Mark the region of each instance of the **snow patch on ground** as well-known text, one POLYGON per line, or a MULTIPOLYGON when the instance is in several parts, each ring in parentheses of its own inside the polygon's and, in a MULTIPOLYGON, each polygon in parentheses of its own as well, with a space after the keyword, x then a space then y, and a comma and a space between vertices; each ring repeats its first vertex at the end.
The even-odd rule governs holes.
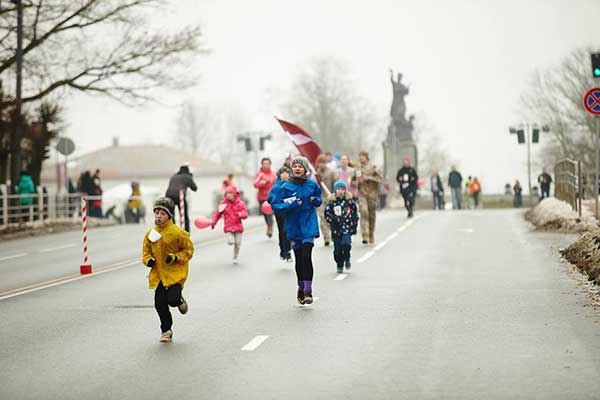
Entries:
POLYGON ((595 228, 582 234, 574 243, 564 250, 561 251, 566 260, 573 264, 583 272, 588 275, 588 280, 593 281, 597 284, 600 284, 600 228, 595 228))
POLYGON ((597 228, 598 224, 594 217, 588 210, 583 209, 581 219, 577 212, 573 211, 569 204, 555 198, 551 197, 543 200, 538 205, 531 209, 526 214, 526 219, 532 223, 537 229, 548 230, 556 230, 564 232, 583 232, 597 228))

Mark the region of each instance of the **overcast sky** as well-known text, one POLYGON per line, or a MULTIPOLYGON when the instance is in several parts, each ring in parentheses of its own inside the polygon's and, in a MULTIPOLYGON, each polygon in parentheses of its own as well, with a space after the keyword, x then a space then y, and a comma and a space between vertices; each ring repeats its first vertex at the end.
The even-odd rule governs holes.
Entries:
MULTIPOLYGON (((388 115, 391 101, 389 67, 402 73, 412 89, 407 101, 408 112, 423 116, 465 173, 479 176, 488 192, 500 191, 504 183, 518 178, 526 183, 525 145, 517 146, 515 137, 508 134, 508 125, 520 122, 519 98, 532 71, 556 63, 576 47, 594 45, 600 13, 600 0, 413 0, 373 0, 367 1, 309 0, 299 1, 277 0, 230 1, 226 0, 178 0, 164 17, 167 24, 199 23, 205 32, 205 43, 212 53, 198 60, 196 68, 203 75, 197 87, 183 97, 203 102, 231 102, 241 105, 253 119, 248 129, 279 130, 272 119, 272 115, 286 116, 272 104, 271 95, 287 88, 300 66, 315 56, 331 55, 346 61, 354 72, 359 90, 376 105, 381 116, 388 115)), ((75 139, 81 153, 110 145, 112 136, 119 136, 122 144, 153 143, 173 143, 177 100, 174 96, 164 100, 172 106, 151 106, 135 109, 85 95, 73 95, 67 102, 67 135, 75 139)))

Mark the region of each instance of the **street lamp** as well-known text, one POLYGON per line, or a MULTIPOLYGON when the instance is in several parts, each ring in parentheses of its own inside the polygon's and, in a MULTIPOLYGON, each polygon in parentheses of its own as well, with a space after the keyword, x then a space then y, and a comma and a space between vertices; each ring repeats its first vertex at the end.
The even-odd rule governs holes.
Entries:
MULTIPOLYGON (((528 178, 529 202, 531 207, 533 203, 532 196, 531 169, 531 143, 539 143, 539 136, 540 128, 537 123, 530 124, 530 123, 519 124, 517 128, 511 126, 509 129, 509 134, 517 134, 517 139, 519 144, 527 143, 527 158, 528 178)), ((541 126, 542 132, 549 132, 550 130, 548 125, 541 126)))

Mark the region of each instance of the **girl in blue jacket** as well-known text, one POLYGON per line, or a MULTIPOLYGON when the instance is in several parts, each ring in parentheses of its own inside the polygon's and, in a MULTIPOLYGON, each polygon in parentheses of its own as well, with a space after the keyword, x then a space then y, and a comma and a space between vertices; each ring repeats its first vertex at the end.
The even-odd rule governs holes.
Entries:
POLYGON ((292 174, 288 181, 283 183, 280 188, 275 194, 272 201, 272 207, 275 212, 285 212, 285 229, 295 255, 295 266, 298 284, 297 299, 300 304, 312 304, 313 300, 312 291, 313 270, 312 259, 312 249, 314 245, 314 239, 319 237, 319 231, 317 214, 315 208, 322 204, 321 189, 315 181, 310 178, 309 162, 305 157, 299 156, 293 159, 291 164, 292 174))

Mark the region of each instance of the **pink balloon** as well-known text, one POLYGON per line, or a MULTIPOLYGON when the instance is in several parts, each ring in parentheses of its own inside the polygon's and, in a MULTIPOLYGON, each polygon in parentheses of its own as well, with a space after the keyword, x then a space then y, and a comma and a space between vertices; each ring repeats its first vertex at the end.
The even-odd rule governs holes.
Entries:
POLYGON ((418 178, 417 185, 420 187, 424 186, 425 182, 425 180, 420 178, 419 180, 418 178))
POLYGON ((267 215, 271 215, 273 214, 273 210, 271 206, 268 202, 264 201, 261 207, 261 211, 265 214, 267 215))
POLYGON ((197 217, 194 222, 196 227, 200 229, 204 229, 211 226, 212 225, 212 221, 210 219, 200 216, 202 217, 197 217))

